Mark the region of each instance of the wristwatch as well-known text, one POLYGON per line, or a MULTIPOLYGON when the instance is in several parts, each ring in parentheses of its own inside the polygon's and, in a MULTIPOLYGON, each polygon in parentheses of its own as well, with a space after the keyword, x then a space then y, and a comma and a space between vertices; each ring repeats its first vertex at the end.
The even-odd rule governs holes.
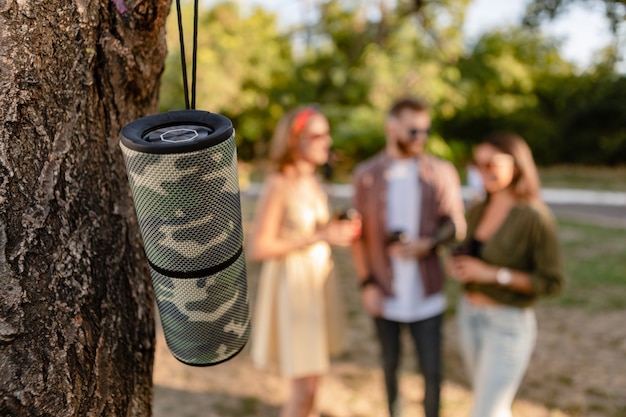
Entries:
POLYGON ((512 279, 512 274, 510 270, 508 268, 502 267, 497 270, 496 275, 496 279, 497 283, 503 286, 507 286, 511 283, 512 279))

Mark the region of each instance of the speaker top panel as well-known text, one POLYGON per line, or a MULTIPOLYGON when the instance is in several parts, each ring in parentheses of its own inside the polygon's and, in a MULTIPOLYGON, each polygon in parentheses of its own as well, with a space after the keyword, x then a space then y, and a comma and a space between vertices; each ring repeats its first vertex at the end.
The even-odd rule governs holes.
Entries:
POLYGON ((177 110, 148 116, 136 120, 123 127, 121 131, 121 145, 141 153, 170 154, 192 152, 212 147, 232 137, 234 133, 234 129, 231 120, 222 115, 198 110, 177 110))

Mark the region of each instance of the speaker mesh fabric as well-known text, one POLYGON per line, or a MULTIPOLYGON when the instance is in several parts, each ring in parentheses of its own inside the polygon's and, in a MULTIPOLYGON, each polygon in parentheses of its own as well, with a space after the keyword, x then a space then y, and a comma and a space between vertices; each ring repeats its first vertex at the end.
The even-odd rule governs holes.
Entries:
POLYGON ((246 292, 244 290, 246 285, 245 260, 242 252, 233 266, 214 275, 196 279, 167 277, 151 269, 151 275, 166 341, 171 352, 182 362, 195 365, 220 363, 230 358, 243 347, 242 342, 247 338, 249 331, 247 312, 241 309, 237 310, 237 306, 247 306, 246 292))
POLYGON ((130 124, 122 130, 120 145, 123 153, 140 229, 151 272, 151 278, 168 347, 174 356, 184 363, 201 366, 213 365, 229 359, 241 351, 248 338, 250 329, 245 260, 243 249, 243 236, 234 129, 229 130, 217 140, 213 137, 216 130, 212 123, 225 123, 223 116, 197 111, 181 111, 146 117, 130 124), (172 132, 188 135, 167 144, 162 138, 172 132))

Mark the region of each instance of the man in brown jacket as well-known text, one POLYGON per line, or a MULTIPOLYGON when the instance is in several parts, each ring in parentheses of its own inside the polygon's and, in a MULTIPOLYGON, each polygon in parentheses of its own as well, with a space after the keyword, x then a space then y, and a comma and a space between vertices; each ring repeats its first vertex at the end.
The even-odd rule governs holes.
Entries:
POLYGON ((407 326, 416 347, 419 364, 425 380, 424 408, 426 417, 439 417, 441 374, 441 330, 446 302, 443 290, 444 275, 437 253, 439 245, 464 236, 466 226, 459 177, 453 164, 423 152, 431 124, 428 106, 419 99, 405 98, 394 103, 386 117, 386 148, 379 154, 357 166, 353 174, 354 196, 353 205, 362 215, 362 236, 352 244, 353 262, 361 283, 363 307, 373 316, 381 349, 389 411, 392 417, 401 416, 397 374, 400 355, 400 329, 407 326))

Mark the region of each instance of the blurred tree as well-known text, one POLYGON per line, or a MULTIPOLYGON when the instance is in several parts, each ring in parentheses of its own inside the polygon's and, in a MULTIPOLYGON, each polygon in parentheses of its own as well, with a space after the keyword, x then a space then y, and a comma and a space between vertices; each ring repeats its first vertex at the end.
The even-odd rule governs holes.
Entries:
POLYGON ((497 130, 515 131, 525 137, 533 150, 537 162, 544 165, 563 163, 614 164, 625 163, 624 138, 626 113, 624 109, 624 77, 614 73, 611 56, 604 62, 599 62, 593 70, 577 75, 575 66, 560 57, 557 43, 531 30, 512 28, 506 31, 497 31, 484 35, 475 46, 470 56, 458 62, 462 77, 458 85, 459 90, 467 100, 455 116, 442 123, 442 131, 450 140, 458 155, 469 154, 469 146, 490 132, 497 130))
POLYGON ((600 7, 604 8, 605 15, 609 24, 610 29, 613 35, 613 41, 611 45, 607 46, 599 58, 600 62, 604 65, 610 64, 614 70, 620 61, 624 59, 623 53, 625 48, 623 27, 626 20, 626 0, 534 0, 526 7, 526 13, 523 19, 523 23, 530 28, 537 28, 541 23, 547 19, 553 19, 563 14, 571 7, 576 5, 585 8, 593 8, 600 7))
MULTIPOLYGON (((384 141, 382 134, 384 111, 395 97, 412 94, 422 96, 447 113, 453 112, 461 100, 452 85, 460 76, 454 65, 463 48, 460 27, 468 0, 449 0, 433 3, 419 10, 412 10, 400 2, 397 9, 389 9, 386 1, 379 1, 374 14, 369 3, 330 0, 317 5, 320 18, 308 26, 296 27, 285 35, 279 34, 274 15, 256 7, 249 16, 243 16, 236 2, 228 1, 201 12, 198 60, 198 108, 224 113, 232 119, 238 132, 239 154, 244 159, 263 156, 266 144, 277 119, 285 110, 298 104, 316 102, 323 106, 331 119, 337 147, 348 164, 376 152, 384 141), (296 39, 308 39, 305 45, 297 44, 296 39)), ((184 107, 180 69, 180 57, 175 19, 171 17, 168 23, 168 44, 170 48, 161 91, 161 110, 184 107)), ((433 148, 443 154, 449 151, 442 138, 435 136, 432 141, 433 148)), ((186 32, 186 46, 191 44, 191 34, 186 32)), ((183 14, 190 17, 189 4, 183 14)))
MULTIPOLYGON (((347 173, 354 163, 379 151, 384 145, 383 124, 384 114, 393 99, 406 95, 422 96, 432 104, 434 133, 428 144, 431 151, 459 163, 468 155, 470 145, 491 130, 505 129, 518 131, 528 139, 541 164, 550 164, 572 159, 564 133, 583 109, 579 100, 595 96, 594 103, 607 107, 612 83, 616 82, 615 63, 620 59, 615 48, 609 47, 598 56, 595 68, 578 75, 575 67, 560 56, 558 42, 529 29, 515 27, 485 35, 468 53, 461 29, 469 0, 418 1, 412 0, 385 1, 328 0, 309 2, 305 22, 280 33, 274 15, 257 8, 243 14, 235 0, 218 4, 203 12, 200 24, 200 61, 198 77, 199 108, 223 113, 232 119, 238 132, 239 155, 243 159, 264 158, 267 143, 278 118, 284 111, 298 104, 315 102, 321 104, 331 121, 334 140, 334 161, 347 173), (595 82, 607 86, 586 97, 575 94, 577 90, 595 82)), ((181 108, 183 99, 175 21, 170 19, 168 40, 171 50, 161 92, 161 109, 181 108)), ((616 127, 611 134, 605 133, 603 149, 614 149, 616 127)), ((588 110, 598 114, 593 104, 588 110)))
MULTIPOLYGON (((460 27, 468 0, 451 0, 431 3, 417 10, 400 1, 393 10, 386 1, 377 1, 374 10, 371 3, 350 3, 338 0, 330 0, 320 5, 320 19, 308 29, 311 46, 296 64, 296 80, 294 88, 298 96, 308 101, 317 101, 323 104, 331 120, 339 161, 348 169, 354 162, 365 158, 382 149, 384 143, 383 124, 385 112, 392 101, 401 96, 412 95, 423 97, 433 105, 435 113, 453 113, 462 101, 454 86, 460 75, 455 65, 463 49, 460 27)), ((451 157, 450 150, 443 139, 435 132, 429 143, 431 150, 445 157, 451 157)))
POLYGON ((591 7, 601 4, 604 8, 606 17, 610 23, 611 29, 615 36, 619 36, 619 28, 626 20, 626 0, 533 0, 527 7, 524 19, 525 24, 532 27, 538 27, 541 21, 547 18, 552 19, 565 11, 570 6, 576 4, 591 7))
POLYGON ((601 71, 582 75, 571 81, 577 87, 567 90, 561 97, 564 102, 561 126, 562 136, 560 141, 562 145, 562 151, 558 162, 594 165, 616 165, 626 163, 626 87, 626 76, 606 73, 601 71))
POLYGON ((554 162, 558 156, 558 150, 555 146, 554 139, 557 134, 558 114, 537 111, 540 105, 540 99, 537 94, 537 90, 554 91, 553 85, 561 79, 572 75, 575 67, 561 58, 558 51, 558 44, 533 31, 515 28, 485 34, 477 43, 468 57, 460 60, 459 66, 462 76, 458 86, 459 92, 465 97, 465 101, 457 114, 442 123, 443 130, 448 138, 470 145, 494 130, 511 130, 522 134, 536 153, 539 162, 554 162))
MULTIPOLYGON (((236 128, 239 154, 243 159, 250 159, 262 151, 262 140, 266 140, 277 119, 282 113, 281 103, 287 100, 282 97, 283 85, 291 83, 293 70, 290 43, 288 37, 278 33, 276 16, 256 6, 245 16, 236 2, 226 1, 207 9, 201 7, 199 13, 199 32, 198 36, 196 108, 224 114, 231 119, 236 128), (261 142, 261 150, 256 149, 261 142)), ((167 22, 167 40, 170 50, 167 59, 160 95, 160 110, 185 108, 183 89, 181 62, 176 13, 172 11, 167 22)), ((182 10, 188 76, 191 80, 191 60, 193 4, 187 1, 182 10)))

